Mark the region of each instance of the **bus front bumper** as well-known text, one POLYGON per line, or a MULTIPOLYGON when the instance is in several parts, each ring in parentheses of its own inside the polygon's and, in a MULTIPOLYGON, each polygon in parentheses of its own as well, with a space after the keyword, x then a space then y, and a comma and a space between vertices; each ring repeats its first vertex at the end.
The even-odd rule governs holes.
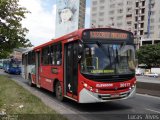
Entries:
POLYGON ((119 96, 116 97, 115 95, 113 98, 111 94, 104 94, 94 93, 84 88, 82 89, 79 95, 79 103, 92 103, 103 102, 107 102, 117 100, 122 100, 134 97, 134 96, 136 92, 136 86, 130 90, 125 92, 119 93, 119 96))

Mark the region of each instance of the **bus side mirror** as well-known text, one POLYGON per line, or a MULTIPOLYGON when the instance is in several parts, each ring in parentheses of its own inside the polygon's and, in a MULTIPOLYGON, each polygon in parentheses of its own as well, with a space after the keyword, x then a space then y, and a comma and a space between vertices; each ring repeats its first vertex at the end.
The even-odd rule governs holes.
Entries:
POLYGON ((78 62, 81 60, 84 49, 84 47, 83 43, 79 43, 78 46, 78 62))

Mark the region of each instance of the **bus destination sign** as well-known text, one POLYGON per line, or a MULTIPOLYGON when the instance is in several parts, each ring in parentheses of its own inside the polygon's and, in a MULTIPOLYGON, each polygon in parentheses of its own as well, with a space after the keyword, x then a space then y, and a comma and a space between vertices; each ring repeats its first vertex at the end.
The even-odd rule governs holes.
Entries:
POLYGON ((128 34, 126 33, 112 32, 107 32, 109 31, 105 32, 100 32, 94 31, 90 31, 90 39, 115 39, 126 40, 128 38, 128 34))

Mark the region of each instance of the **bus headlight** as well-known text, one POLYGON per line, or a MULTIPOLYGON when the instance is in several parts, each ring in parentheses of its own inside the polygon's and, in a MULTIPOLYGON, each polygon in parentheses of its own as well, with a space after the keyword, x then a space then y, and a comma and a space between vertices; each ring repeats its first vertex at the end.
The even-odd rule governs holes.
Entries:
POLYGON ((94 88, 90 87, 90 91, 93 91, 93 89, 94 88))
POLYGON ((95 92, 98 93, 98 89, 96 89, 95 92))
POLYGON ((84 87, 87 87, 88 86, 85 82, 84 85, 84 87))

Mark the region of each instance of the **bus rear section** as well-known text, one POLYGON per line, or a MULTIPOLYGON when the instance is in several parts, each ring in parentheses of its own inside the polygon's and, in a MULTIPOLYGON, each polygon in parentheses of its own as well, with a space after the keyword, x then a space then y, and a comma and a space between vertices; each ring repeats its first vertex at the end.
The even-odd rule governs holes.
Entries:
POLYGON ((32 49, 30 49, 26 51, 22 54, 22 77, 27 80, 28 80, 29 85, 32 86, 33 84, 37 84, 35 82, 35 61, 36 63, 35 58, 35 51, 32 49))
MULTIPOLYGON (((62 101, 64 97, 71 99, 79 103, 87 103, 104 102, 116 100, 121 100, 133 97, 135 93, 136 89, 135 66, 135 49, 133 41, 133 34, 129 32, 122 30, 110 28, 96 28, 94 29, 87 29, 79 30, 70 34, 54 40, 34 48, 33 50, 35 59, 31 62, 35 64, 33 64, 33 72, 28 72, 32 70, 25 69, 29 71, 23 73, 26 79, 30 79, 31 83, 35 84, 39 87, 46 89, 50 91, 55 92, 57 99, 62 101), (29 76, 30 73, 33 73, 31 79, 29 76)), ((26 60, 31 60, 30 58, 26 60)), ((25 65, 28 66, 28 64, 25 65)))
POLYGON ((21 61, 13 58, 11 59, 5 60, 3 63, 3 67, 4 71, 10 74, 17 74, 17 75, 21 74, 21 61))

